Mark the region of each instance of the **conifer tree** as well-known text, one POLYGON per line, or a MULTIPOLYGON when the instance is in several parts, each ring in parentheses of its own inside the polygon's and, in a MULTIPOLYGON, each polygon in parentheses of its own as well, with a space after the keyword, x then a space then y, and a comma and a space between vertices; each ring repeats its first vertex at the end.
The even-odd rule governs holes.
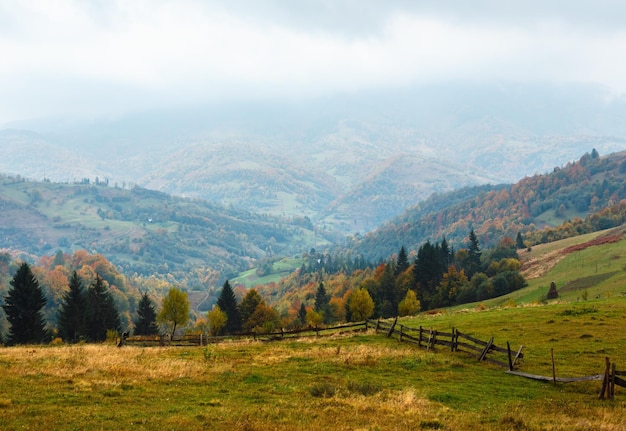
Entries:
POLYGON ((134 333, 137 335, 154 335, 159 333, 159 328, 156 321, 157 314, 153 303, 148 296, 146 291, 144 292, 138 306, 137 311, 138 317, 135 323, 134 333))
POLYGON ((323 282, 320 282, 316 292, 314 308, 316 312, 320 312, 324 311, 329 303, 330 299, 327 294, 323 282))
POLYGON ((396 263, 395 271, 395 275, 397 276, 402 273, 408 269, 410 265, 408 259, 405 247, 403 246, 402 246, 399 252, 398 257, 396 263))
POLYGON ((301 303, 300 308, 298 312, 298 318, 301 325, 304 326, 306 325, 306 316, 307 312, 304 303, 301 303))
POLYGON ((481 250, 474 229, 472 229, 469 234, 469 244, 468 248, 469 256, 468 267, 466 271, 466 276, 471 279, 472 276, 480 271, 481 267, 481 250))
POLYGON ((227 321, 225 329, 224 327, 226 333, 232 334, 241 330, 241 319, 237 302, 234 292, 227 279, 223 286, 223 288, 217 301, 217 304, 222 311, 227 314, 227 321))
POLYGON ((516 238, 516 247, 517 249, 521 249, 525 248, 524 240, 522 236, 521 232, 518 232, 516 238))
POLYGON ((330 297, 327 293, 323 282, 320 283, 316 292, 314 307, 314 311, 321 314, 323 318, 324 323, 329 323, 332 319, 332 314, 330 310, 330 297))
POLYGON ((36 279, 27 263, 22 263, 12 280, 10 282, 11 287, 4 299, 5 304, 2 306, 6 314, 7 319, 10 325, 8 337, 8 344, 16 344, 39 343, 44 342, 48 337, 42 310, 47 301, 36 279))
POLYGON ((93 284, 88 288, 87 295, 86 335, 88 340, 94 342, 106 341, 106 335, 108 330, 114 330, 119 332, 121 325, 117 308, 111 295, 101 278, 98 274, 93 284))
POLYGON ((87 298, 81 280, 74 270, 69 282, 69 291, 64 294, 60 308, 58 318, 58 326, 59 336, 65 341, 71 343, 75 343, 79 341, 81 337, 85 336, 86 310, 87 298))

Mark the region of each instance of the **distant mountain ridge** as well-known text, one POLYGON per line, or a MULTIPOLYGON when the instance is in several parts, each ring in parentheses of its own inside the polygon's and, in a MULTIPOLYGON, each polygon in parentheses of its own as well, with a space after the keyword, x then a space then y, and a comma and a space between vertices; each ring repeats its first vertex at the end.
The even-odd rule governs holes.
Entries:
POLYGON ((506 83, 490 86, 435 86, 404 91, 345 95, 299 103, 275 104, 267 101, 249 105, 208 106, 137 114, 87 121, 28 121, 7 125, 13 129, 0 130, 0 171, 38 180, 71 181, 99 177, 122 186, 135 185, 176 195, 201 198, 220 204, 264 214, 309 217, 314 224, 348 233, 365 233, 431 195, 474 185, 511 183, 531 174, 548 172, 594 147, 603 155, 626 149, 626 100, 609 97, 602 89, 580 86, 518 86, 506 83))

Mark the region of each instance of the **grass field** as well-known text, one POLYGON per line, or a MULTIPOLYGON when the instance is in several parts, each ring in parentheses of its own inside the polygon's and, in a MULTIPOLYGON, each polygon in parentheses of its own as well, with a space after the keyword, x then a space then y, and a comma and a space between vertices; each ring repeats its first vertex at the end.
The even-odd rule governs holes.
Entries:
MULTIPOLYGON (((440 348, 435 353, 371 332, 270 342, 234 341, 203 347, 116 348, 110 345, 30 346, 0 348, 0 429, 5 430, 208 430, 411 430, 434 429, 457 430, 626 430, 626 389, 617 387, 615 400, 598 400, 600 381, 562 384, 538 382, 507 374, 500 368, 479 361, 473 356, 440 348)), ((602 373, 606 356, 626 371, 626 311, 624 255, 625 241, 587 247, 553 259, 551 254, 595 239, 599 234, 534 248, 525 258, 535 258, 544 265, 526 289, 498 299, 403 319, 402 325, 447 330, 453 327, 485 340, 493 336, 497 345, 525 346, 520 371, 551 376, 553 351, 558 377, 576 377, 602 373), (562 291, 561 298, 551 301, 542 300, 552 279, 562 291)))
POLYGON ((278 283, 281 278, 286 276, 295 270, 300 268, 304 260, 300 258, 286 258, 286 257, 272 263, 272 272, 263 276, 259 276, 256 269, 249 270, 242 273, 237 277, 230 280, 231 285, 241 284, 247 288, 251 288, 255 286, 268 284, 272 282, 278 283))
MULTIPOLYGON (((626 393, 618 388, 615 401, 598 401, 599 382, 551 385, 505 374, 502 370, 463 353, 451 353, 443 348, 434 353, 372 332, 271 342, 237 341, 203 347, 165 348, 115 347, 111 345, 43 346, 0 348, 0 422, 3 430, 145 429, 150 430, 186 429, 279 430, 404 430, 427 429, 472 430, 626 430, 626 393)), ((542 375, 551 375, 550 349, 554 349, 557 376, 578 376, 601 373, 606 355, 621 365, 626 343, 624 331, 626 298, 592 300, 582 304, 554 304, 475 311, 465 310, 420 316, 402 321, 406 325, 431 327, 442 330, 455 327, 483 339, 494 336, 497 344, 525 345, 521 370, 542 375)))

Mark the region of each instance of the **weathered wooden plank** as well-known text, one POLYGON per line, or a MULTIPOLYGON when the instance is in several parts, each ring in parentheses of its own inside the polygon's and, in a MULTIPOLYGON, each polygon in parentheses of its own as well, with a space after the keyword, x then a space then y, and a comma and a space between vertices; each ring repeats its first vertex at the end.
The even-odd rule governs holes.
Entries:
POLYGON ((403 333, 402 341, 403 339, 403 341, 408 339, 409 340, 418 343, 420 342, 419 337, 415 337, 409 334, 403 333))
POLYGON ((478 359, 480 361, 482 361, 484 359, 488 352, 493 342, 494 338, 492 336, 491 338, 483 350, 481 354, 478 359))
POLYGON ((488 362, 501 367, 509 369, 508 368, 508 364, 504 362, 500 361, 487 357, 486 357, 482 359, 484 360, 482 361, 488 362))
POLYGON ((451 333, 436 331, 438 337, 445 337, 450 338, 454 335, 451 333))
POLYGON ((427 343, 427 350, 434 349, 434 343, 436 336, 436 331, 430 331, 427 343))
POLYGON ((513 365, 514 367, 516 363, 519 358, 523 358, 524 357, 522 351, 523 346, 521 344, 519 348, 519 349, 513 360, 513 365))
MULTIPOLYGON (((556 380, 557 382, 566 383, 576 382, 591 381, 598 381, 603 380, 605 374, 601 374, 597 375, 577 377, 557 377, 556 380)), ((506 373, 534 380, 540 381, 553 382, 553 376, 544 376, 525 373, 517 371, 505 371, 506 373)))
POLYGON ((460 337, 473 342, 480 345, 485 346, 488 344, 488 343, 471 336, 462 333, 458 331, 457 330, 457 335, 460 337))
POLYGON ((393 333, 398 320, 398 317, 396 317, 393 323, 389 329, 388 333, 387 334, 388 339, 393 333))
POLYGON ((452 346, 452 342, 451 341, 435 339, 435 344, 444 346, 448 346, 448 347, 452 346))
POLYGON ((460 347, 461 347, 475 351, 479 353, 481 353, 483 349, 480 348, 470 344, 462 342, 457 342, 457 351, 459 346, 460 347))
POLYGON ((490 348, 490 350, 496 351, 500 353, 508 353, 508 350, 505 348, 500 347, 495 345, 496 344, 492 344, 490 348))
POLYGON ((622 379, 619 377, 615 376, 614 379, 614 384, 619 386, 624 387, 626 388, 626 380, 622 379))

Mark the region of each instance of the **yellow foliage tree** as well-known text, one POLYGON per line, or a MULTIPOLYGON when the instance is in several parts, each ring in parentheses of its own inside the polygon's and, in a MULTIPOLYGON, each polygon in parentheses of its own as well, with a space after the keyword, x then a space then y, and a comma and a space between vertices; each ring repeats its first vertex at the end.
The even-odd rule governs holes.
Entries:
POLYGON ((207 320, 208 328, 210 335, 215 336, 219 335, 222 330, 225 326, 227 321, 227 317, 226 313, 221 310, 219 306, 215 305, 213 309, 207 313, 207 320))
POLYGON ((374 309, 374 303, 367 289, 363 288, 357 288, 352 294, 349 299, 349 308, 352 321, 362 321, 372 316, 374 309))
POLYGON ((416 314, 420 311, 421 307, 420 301, 417 298, 415 291, 409 289, 404 299, 399 303, 398 308, 398 316, 411 316, 416 314))

